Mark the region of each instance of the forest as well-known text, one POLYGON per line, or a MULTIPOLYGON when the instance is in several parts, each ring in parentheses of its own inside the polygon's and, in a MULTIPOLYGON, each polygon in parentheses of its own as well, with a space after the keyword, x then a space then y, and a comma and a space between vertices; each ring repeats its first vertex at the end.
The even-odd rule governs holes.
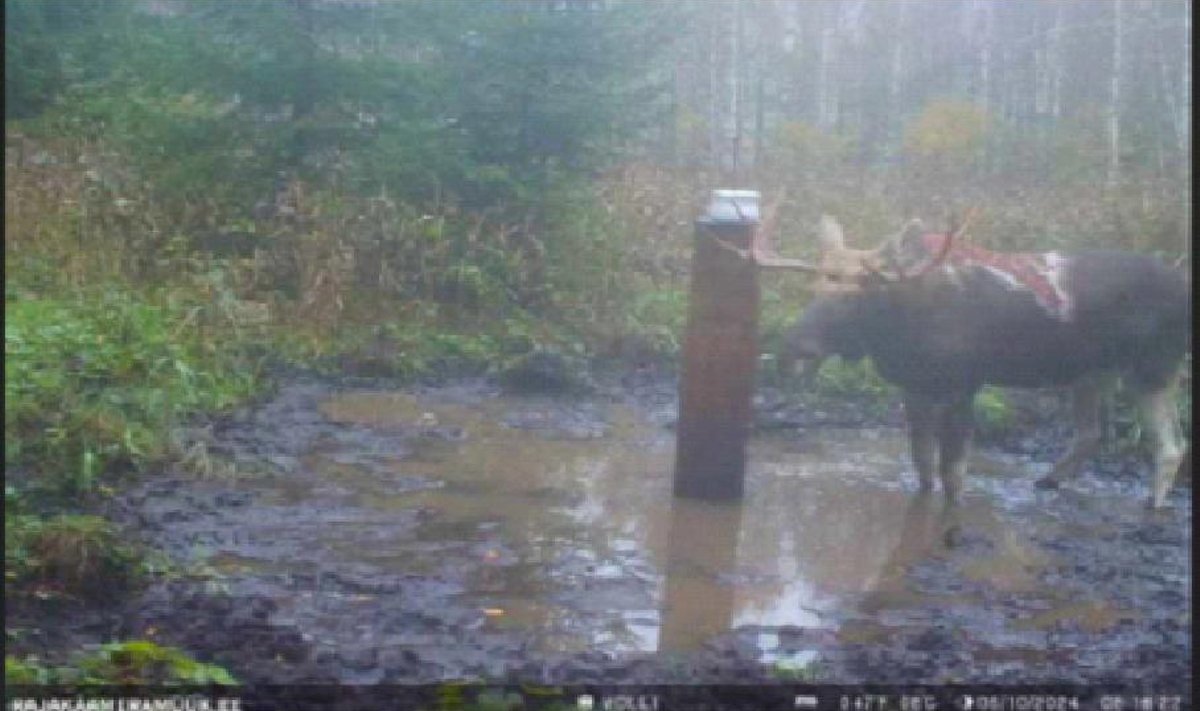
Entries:
MULTIPOLYGON (((132 476, 177 466, 210 473, 232 466, 184 435, 198 418, 216 416, 265 395, 279 373, 297 371, 413 382, 507 373, 534 354, 550 353, 569 369, 650 367, 673 373, 683 342, 694 222, 713 188, 755 188, 767 199, 785 192, 777 245, 783 254, 812 256, 818 215, 836 214, 852 242, 866 247, 915 216, 937 226, 973 207, 970 240, 993 250, 1129 249, 1185 265, 1191 261, 1191 4, 1183 0, 387 0, 5 0, 5 593, 34 598, 129 586, 164 562, 138 551, 101 512, 132 476)), ((148 641, 111 645, 70 669, 6 655, 6 679, 19 682, 122 674, 115 658, 147 659, 192 681, 223 681, 229 672, 148 641)), ((762 344, 771 352, 809 298, 803 276, 763 276, 762 344)), ((824 391, 880 396, 888 388, 869 368, 845 365, 821 372, 824 391)), ((982 414, 1004 419, 1005 397, 992 393, 982 414)), ((10 640, 28 632, 5 625, 10 640)))

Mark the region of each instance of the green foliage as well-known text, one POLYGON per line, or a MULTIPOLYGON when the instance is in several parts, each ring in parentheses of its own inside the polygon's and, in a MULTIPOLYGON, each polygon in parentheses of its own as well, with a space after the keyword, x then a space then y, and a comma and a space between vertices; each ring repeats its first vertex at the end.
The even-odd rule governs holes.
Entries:
MULTIPOLYGON (((569 5, 564 10, 496 3, 473 5, 459 49, 452 54, 452 73, 457 82, 456 110, 474 161, 481 166, 501 166, 519 181, 542 190, 558 172, 577 173, 605 160, 604 148, 610 148, 656 110, 646 99, 647 95, 661 100, 662 92, 647 92, 633 81, 659 49, 643 21, 652 11, 632 3, 613 6, 603 13, 569 5)), ((636 80, 643 85, 648 81, 644 74, 636 80)))
POLYGON ((986 386, 977 395, 974 402, 974 419, 976 427, 984 434, 992 434, 1001 432, 1013 424, 1015 414, 1007 396, 1003 390, 995 387, 986 386))
MULTIPOLYGON (((15 508, 9 505, 10 496, 6 496, 5 527, 5 584, 7 592, 10 585, 22 581, 27 581, 34 566, 33 556, 30 545, 35 536, 40 532, 43 521, 40 517, 17 513, 15 508)), ((6 494, 16 491, 6 485, 6 494)))
POLYGON ((17 118, 34 115, 52 102, 63 81, 61 59, 54 49, 53 42, 46 32, 43 12, 48 4, 29 1, 17 2, 9 0, 5 5, 5 103, 10 116, 17 118))
POLYGON ((33 656, 22 659, 5 655, 5 685, 27 684, 36 685, 60 684, 75 685, 150 685, 171 686, 220 685, 235 686, 239 683, 227 670, 218 665, 200 662, 178 649, 142 640, 108 643, 96 651, 78 655, 71 664, 58 667, 46 666, 33 656))
POLYGON ((162 646, 147 640, 133 640, 107 644, 92 652, 78 653, 69 664, 51 668, 34 657, 19 658, 5 655, 5 685, 140 685, 173 686, 238 685, 238 680, 220 665, 200 662, 174 647, 162 646))
POLYGON ((636 292, 629 297, 631 303, 626 312, 623 332, 629 337, 639 338, 652 353, 673 357, 681 352, 685 332, 688 309, 688 292, 682 289, 665 289, 652 291, 636 292))
POLYGON ((5 118, 23 118, 33 116, 51 106, 71 81, 92 79, 97 68, 93 62, 81 61, 80 53, 89 54, 88 59, 96 59, 98 53, 88 51, 97 48, 102 28, 116 26, 116 18, 124 15, 130 4, 119 0, 101 3, 79 3, 72 0, 5 0, 5 118))
POLYGON ((524 707, 524 700, 522 696, 514 692, 505 692, 501 690, 492 690, 488 689, 480 692, 477 696, 474 703, 467 707, 474 711, 509 711, 524 707))
POLYGON ((321 333, 292 328, 273 337, 272 350, 283 362, 299 367, 312 367, 322 372, 393 378, 405 381, 491 373, 501 369, 515 358, 545 347, 580 357, 584 351, 582 344, 564 329, 520 311, 479 323, 463 323, 446 315, 436 302, 411 303, 404 317, 397 319, 393 313, 363 322, 353 321, 339 324, 337 338, 331 339, 321 333))
POLYGON ((5 655, 5 685, 48 685, 56 682, 58 675, 55 669, 42 665, 36 657, 30 656, 22 659, 9 655, 5 655))
POLYGON ((818 129, 812 125, 801 121, 791 121, 782 124, 777 130, 774 142, 777 147, 768 158, 774 169, 785 171, 792 180, 798 180, 802 189, 812 189, 816 181, 827 180, 830 174, 837 171, 845 161, 853 155, 855 147, 854 137, 847 132, 831 135, 818 129))
POLYGON ((502 362, 499 371, 499 381, 512 391, 528 393, 579 393, 590 389, 591 383, 587 376, 587 364, 583 359, 569 355, 555 349, 540 348, 502 362))
POLYGON ((19 487, 10 483, 5 483, 4 524, 5 528, 4 577, 6 595, 16 589, 16 585, 28 580, 32 564, 32 556, 29 543, 35 533, 40 530, 42 518, 28 514, 26 498, 19 487))
POLYGON ((982 148, 989 128, 989 119, 980 107, 971 102, 958 99, 938 99, 928 103, 923 110, 906 128, 904 140, 904 150, 919 158, 937 158, 949 160, 962 160, 969 157, 982 148))
POLYGON ((81 675, 79 683, 94 684, 205 685, 209 684, 234 685, 238 683, 228 671, 217 665, 198 662, 178 649, 162 646, 150 641, 136 640, 106 644, 98 651, 81 659, 77 664, 81 675))
POLYGON ((88 492, 105 473, 157 460, 164 455, 168 428, 190 412, 225 408, 254 391, 255 377, 233 353, 217 353, 212 341, 197 337, 195 322, 182 313, 148 303, 133 292, 116 289, 59 299, 24 298, 6 300, 5 347, 5 467, 25 467, 40 475, 39 485, 69 492, 88 492))
POLYGON ((771 667, 771 676, 783 682, 794 683, 812 683, 816 677, 816 671, 815 666, 811 663, 803 665, 797 665, 793 663, 777 662, 771 667))
POLYGON ((828 395, 853 396, 863 396, 881 399, 893 395, 895 391, 894 387, 888 384, 877 372, 869 359, 854 361, 848 361, 839 357, 833 357, 824 362, 816 378, 815 385, 817 392, 828 395))
POLYGON ((8 515, 5 519, 5 566, 6 588, 11 584, 33 585, 38 594, 63 594, 87 598, 110 598, 122 594, 139 576, 141 555, 135 548, 123 542, 119 531, 107 520, 95 516, 63 515, 48 519, 27 515, 8 515))
POLYGON ((166 16, 125 2, 84 14, 90 19, 69 25, 55 21, 66 3, 7 0, 6 92, 22 117, 49 111, 32 129, 44 137, 65 132, 101 135, 132 157, 163 199, 239 204, 244 211, 267 194, 279 171, 368 194, 382 190, 421 202, 461 199, 470 207, 525 205, 563 173, 579 175, 601 164, 616 146, 657 111, 646 92, 645 62, 661 49, 642 20, 652 11, 629 3, 602 12, 497 3, 400 2, 372 4, 190 1, 176 4, 166 16))
POLYGON ((455 333, 432 327, 422 327, 417 325, 392 323, 381 328, 384 339, 391 338, 395 374, 409 378, 428 375, 481 372, 497 357, 499 350, 496 338, 486 333, 455 333))

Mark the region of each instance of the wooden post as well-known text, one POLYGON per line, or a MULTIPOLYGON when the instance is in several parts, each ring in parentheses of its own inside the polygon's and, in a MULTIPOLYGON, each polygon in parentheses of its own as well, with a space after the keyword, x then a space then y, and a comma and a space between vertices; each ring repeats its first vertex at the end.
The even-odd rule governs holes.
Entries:
POLYGON ((749 251, 758 225, 757 193, 746 191, 715 191, 709 213, 696 222, 686 338, 684 347, 674 479, 674 495, 716 501, 741 499, 744 489, 745 448, 752 422, 752 396, 758 356, 757 332, 760 295, 757 266, 729 248, 749 251))

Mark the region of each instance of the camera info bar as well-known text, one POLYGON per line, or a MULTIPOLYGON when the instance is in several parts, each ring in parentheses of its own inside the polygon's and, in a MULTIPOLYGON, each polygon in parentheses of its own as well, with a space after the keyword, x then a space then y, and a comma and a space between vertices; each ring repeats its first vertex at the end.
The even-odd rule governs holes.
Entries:
POLYGON ((383 685, 371 686, 301 685, 178 687, 130 686, 126 687, 8 686, 5 691, 6 711, 253 711, 275 709, 460 709, 485 708, 605 711, 743 710, 748 711, 1181 711, 1191 708, 1190 689, 1159 690, 1142 687, 1090 686, 1010 686, 976 685, 915 686, 772 684, 668 685, 578 685, 449 683, 426 685, 383 685))

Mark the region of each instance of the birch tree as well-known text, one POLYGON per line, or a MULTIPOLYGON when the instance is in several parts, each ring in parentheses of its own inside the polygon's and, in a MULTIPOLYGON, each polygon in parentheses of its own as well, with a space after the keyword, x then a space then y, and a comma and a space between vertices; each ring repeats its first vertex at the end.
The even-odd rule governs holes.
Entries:
POLYGON ((1113 37, 1108 114, 1109 144, 1108 185, 1112 189, 1120 183, 1120 114, 1123 23, 1123 0, 1113 0, 1113 37))

